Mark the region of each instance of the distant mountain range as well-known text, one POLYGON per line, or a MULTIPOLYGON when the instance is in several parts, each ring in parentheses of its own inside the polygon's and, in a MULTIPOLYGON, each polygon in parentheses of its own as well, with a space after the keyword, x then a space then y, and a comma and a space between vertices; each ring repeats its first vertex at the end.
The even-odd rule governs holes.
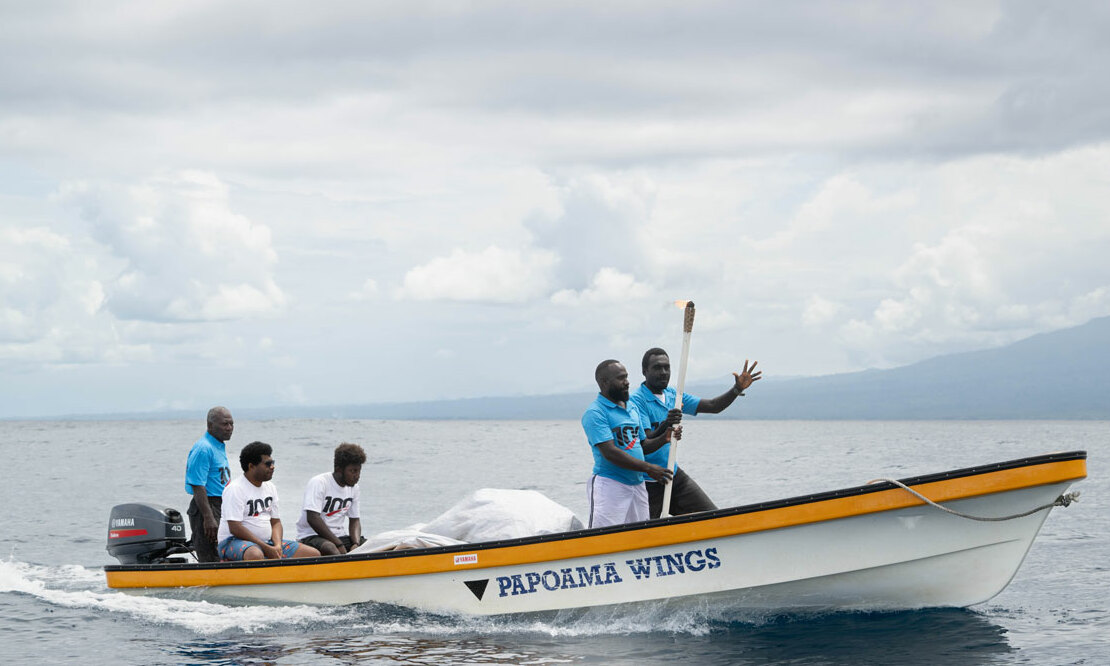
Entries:
MULTIPOLYGON (((1110 317, 1103 317, 1074 328, 1036 335, 1001 348, 941 356, 903 367, 806 378, 762 379, 739 403, 715 418, 767 419, 1110 419, 1110 317)), ((480 398, 439 401, 340 406, 236 410, 236 415, 245 418, 290 417, 331 417, 381 419, 577 419, 596 393, 587 392, 541 396, 480 398)), ((712 398, 728 387, 731 377, 716 382, 687 386, 687 392, 712 398)))
MULTIPOLYGON (((1073 328, 1036 335, 1000 348, 942 356, 899 368, 800 378, 764 378, 724 414, 704 418, 753 419, 1079 419, 1110 420, 1110 317, 1102 317, 1073 328)), ((480 398, 379 404, 253 408, 233 407, 235 417, 242 419, 288 418, 557 420, 578 419, 596 393, 591 391, 537 396, 480 398)), ((125 413, 71 416, 80 419, 196 419, 196 412, 125 413)), ((731 376, 687 386, 688 393, 708 397, 717 396, 730 385, 731 376)))
POLYGON ((1110 317, 1103 317, 1074 328, 1036 335, 1000 348, 942 356, 903 367, 766 383, 757 397, 753 389, 743 415, 750 418, 879 419, 1110 419, 1110 317))

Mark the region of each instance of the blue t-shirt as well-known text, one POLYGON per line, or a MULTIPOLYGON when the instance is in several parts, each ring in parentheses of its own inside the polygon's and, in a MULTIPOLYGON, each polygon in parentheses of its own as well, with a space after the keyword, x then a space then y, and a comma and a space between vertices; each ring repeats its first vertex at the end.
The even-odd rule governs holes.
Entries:
POLYGON ((597 448, 598 444, 612 440, 617 447, 633 457, 642 460, 644 456, 641 444, 644 438, 644 432, 640 424, 640 415, 631 401, 623 409, 600 394, 584 413, 581 421, 594 458, 593 473, 629 485, 638 485, 643 482, 643 476, 641 472, 621 467, 609 462, 597 448))
MULTIPOLYGON (((666 419, 668 411, 674 408, 676 402, 677 392, 675 388, 668 387, 664 389, 662 402, 643 382, 630 396, 630 402, 635 404, 639 412, 643 429, 647 432, 654 430, 662 422, 666 419)), ((663 467, 667 466, 671 444, 667 442, 657 450, 645 456, 646 461, 663 467)), ((696 415, 701 398, 684 392, 682 410, 683 414, 696 415)), ((677 472, 677 461, 672 472, 677 472)), ((653 481, 645 476, 644 481, 653 481)))
POLYGON ((185 484, 187 493, 193 494, 193 486, 204 486, 209 497, 222 497, 223 490, 231 478, 231 472, 226 454, 225 444, 206 432, 203 436, 194 443, 188 455, 185 484))

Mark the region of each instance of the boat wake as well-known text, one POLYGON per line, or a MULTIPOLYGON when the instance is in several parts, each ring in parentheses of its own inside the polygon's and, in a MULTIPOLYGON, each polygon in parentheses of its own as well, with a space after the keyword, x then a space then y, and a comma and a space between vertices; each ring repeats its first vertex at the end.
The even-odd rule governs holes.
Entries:
POLYGON ((445 626, 444 632, 479 632, 485 634, 530 634, 538 636, 561 637, 596 636, 606 635, 667 634, 706 635, 730 625, 760 626, 776 619, 780 615, 746 609, 736 609, 722 603, 708 601, 698 604, 657 601, 561 611, 530 615, 515 615, 478 618, 460 618, 457 627, 445 626))
MULTIPOLYGON (((175 592, 165 591, 159 596, 139 596, 107 589, 102 570, 78 565, 42 566, 11 560, 0 560, 0 593, 20 594, 52 606, 126 615, 151 625, 179 627, 201 636, 229 632, 260 633, 290 627, 313 630, 342 627, 379 635, 398 634, 432 636, 500 635, 530 634, 535 636, 562 637, 656 633, 704 635, 733 622, 756 625, 774 620, 774 616, 735 612, 710 605, 676 608, 665 602, 562 611, 534 615, 477 617, 435 614, 389 605, 369 603, 336 608, 305 605, 234 604, 175 597, 175 592)), ((185 590, 180 595, 196 595, 185 590)))
MULTIPOLYGON (((832 616, 824 621, 843 622, 854 613, 815 613, 807 615, 759 612, 729 607, 726 603, 675 604, 665 601, 549 612, 540 614, 479 617, 436 614, 390 605, 371 603, 340 607, 219 603, 175 596, 166 590, 159 596, 138 596, 107 589, 102 570, 75 565, 43 566, 11 560, 0 560, 0 593, 22 595, 51 606, 128 616, 148 625, 179 628, 198 636, 225 634, 283 634, 292 628, 303 634, 328 634, 338 630, 347 635, 423 638, 516 637, 527 635, 540 638, 613 637, 653 634, 703 636, 722 632, 749 631, 775 631, 777 627, 832 616)), ((195 590, 181 592, 182 596, 196 594, 195 590)))
POLYGON ((210 635, 232 630, 253 633, 267 630, 279 626, 313 626, 323 623, 330 623, 351 617, 350 609, 325 608, 302 605, 295 606, 229 605, 197 600, 137 596, 109 590, 106 586, 103 572, 98 569, 90 569, 77 565, 41 566, 9 560, 0 562, 0 593, 13 593, 26 595, 53 606, 124 614, 152 624, 178 626, 201 635, 210 635))

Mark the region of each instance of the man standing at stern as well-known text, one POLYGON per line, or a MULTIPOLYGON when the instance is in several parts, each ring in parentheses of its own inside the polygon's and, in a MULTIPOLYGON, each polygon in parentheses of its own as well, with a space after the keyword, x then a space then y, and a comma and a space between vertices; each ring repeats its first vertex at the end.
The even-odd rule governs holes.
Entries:
MULTIPOLYGON (((675 408, 677 391, 669 386, 671 371, 669 357, 663 349, 653 348, 646 351, 642 360, 642 370, 645 380, 630 398, 638 409, 642 426, 649 437, 673 429, 675 440, 681 439, 681 421, 683 413, 691 415, 719 413, 731 405, 753 383, 761 378, 761 371, 754 371, 758 362, 746 363, 740 373, 733 372, 734 384, 724 393, 717 397, 704 399, 684 393, 681 410, 675 408)), ((712 510, 717 508, 696 482, 675 464, 673 476, 670 516, 712 510)), ((650 506, 651 519, 660 517, 664 492, 663 484, 649 481, 646 484, 650 506)), ((671 445, 669 438, 658 448, 644 457, 648 462, 667 467, 671 445)))
POLYGON ((359 483, 362 466, 367 458, 361 446, 350 443, 341 443, 334 451, 333 472, 320 474, 310 479, 305 489, 300 517, 297 524, 297 540, 315 548, 325 555, 345 554, 365 541, 361 535, 360 516, 360 494, 359 483))
POLYGON ((600 393, 583 415, 582 424, 594 458, 593 475, 586 486, 590 508, 589 528, 647 520, 649 516, 644 474, 661 485, 671 479, 672 473, 664 467, 646 462, 644 456, 669 441, 672 430, 665 428, 654 438, 646 438, 637 409, 629 400, 629 380, 625 366, 611 358, 599 364, 594 372, 600 393))
POLYGON ((190 524, 193 550, 199 562, 215 562, 219 560, 216 550, 217 536, 221 515, 222 492, 231 479, 225 444, 231 438, 235 423, 228 409, 219 405, 210 409, 207 415, 207 432, 193 444, 187 459, 185 489, 192 497, 187 512, 190 524))

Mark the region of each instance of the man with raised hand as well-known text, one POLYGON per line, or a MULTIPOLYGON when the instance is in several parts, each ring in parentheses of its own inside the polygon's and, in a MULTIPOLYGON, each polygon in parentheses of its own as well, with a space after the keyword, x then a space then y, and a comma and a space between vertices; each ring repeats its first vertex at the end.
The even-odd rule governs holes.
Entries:
MULTIPOLYGON (((642 359, 642 370, 645 380, 629 399, 638 409, 642 426, 649 438, 673 428, 675 440, 680 440, 682 435, 680 422, 684 413, 690 415, 719 413, 730 406, 753 383, 761 378, 761 371, 754 371, 758 362, 745 362, 742 372, 733 372, 734 384, 726 392, 714 398, 703 399, 684 392, 681 410, 675 408, 677 391, 669 386, 671 371, 669 356, 662 348, 653 348, 646 351, 642 359)), ((698 485, 676 462, 673 472, 670 515, 677 515, 717 509, 716 506, 698 485)), ((645 478, 652 520, 661 516, 664 488, 663 484, 645 478)), ((667 467, 671 445, 669 439, 657 449, 644 456, 647 462, 667 467)))
POLYGON ((314 547, 324 555, 345 554, 365 541, 361 534, 360 515, 360 494, 359 483, 362 466, 367 458, 361 446, 350 443, 342 443, 334 450, 333 463, 333 472, 320 474, 310 479, 305 489, 301 514, 297 524, 297 538, 300 542, 314 547))
POLYGON ((255 441, 242 448, 239 458, 244 474, 228 484, 224 491, 223 511, 219 527, 218 553, 222 561, 317 557, 321 554, 314 547, 284 539, 276 488, 272 481, 275 465, 270 444, 255 441))
POLYGON ((221 505, 223 490, 232 478, 224 444, 231 438, 234 428, 234 421, 227 407, 218 406, 210 409, 207 415, 207 432, 193 444, 187 459, 185 489, 192 497, 186 513, 189 518, 193 550, 199 562, 214 562, 219 560, 216 550, 217 537, 221 516, 221 505))
POLYGON ((646 438, 638 411, 629 400, 628 372, 618 361, 610 359, 599 364, 594 372, 600 393, 583 415, 582 424, 594 458, 593 474, 586 487, 590 506, 589 528, 648 520, 648 498, 644 480, 644 475, 661 484, 667 482, 673 475, 665 467, 645 462, 644 453, 654 451, 670 438, 671 431, 666 428, 655 438, 646 438))

